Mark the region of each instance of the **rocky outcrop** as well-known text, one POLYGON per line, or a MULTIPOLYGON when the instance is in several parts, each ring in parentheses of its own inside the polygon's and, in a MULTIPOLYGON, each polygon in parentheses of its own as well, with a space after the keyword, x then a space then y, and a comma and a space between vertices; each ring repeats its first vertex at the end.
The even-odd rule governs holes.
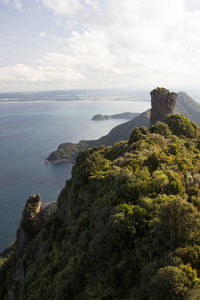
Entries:
POLYGON ((42 202, 41 201, 40 195, 36 194, 32 194, 29 198, 26 203, 22 216, 19 228, 17 232, 16 240, 11 248, 9 257, 10 255, 10 267, 15 264, 15 261, 18 261, 14 272, 10 273, 9 277, 11 281, 7 287, 8 296, 8 300, 15 300, 19 299, 19 298, 16 292, 18 288, 23 281, 29 264, 29 262, 25 254, 26 250, 30 243, 35 237, 40 230, 43 224, 44 219, 43 216, 44 215, 43 210, 41 207, 42 202))
POLYGON ((150 123, 150 127, 156 123, 158 121, 164 121, 166 120, 166 116, 170 114, 173 114, 176 103, 177 94, 166 89, 162 88, 156 88, 150 93, 151 95, 151 107, 152 105, 151 112, 150 123))
POLYGON ((41 218, 39 217, 41 209, 41 200, 40 195, 34 194, 29 197, 29 198, 26 203, 26 205, 22 215, 20 226, 17 232, 16 247, 16 254, 18 257, 22 255, 25 248, 39 230, 41 226, 41 218))
POLYGON ((0 281, 2 280, 2 276, 5 277, 3 269, 1 265, 2 260, 5 266, 4 269, 9 268, 13 271, 6 275, 9 279, 9 284, 5 284, 2 288, 0 286, 0 294, 6 292, 8 296, 8 300, 16 300, 21 299, 17 292, 19 288, 23 283, 25 276, 29 269, 31 264, 31 260, 33 261, 40 257, 44 251, 45 243, 43 239, 35 240, 39 234, 42 229, 45 222, 50 219, 50 217, 54 212, 57 206, 55 202, 51 203, 42 204, 41 200, 40 195, 36 194, 32 194, 29 198, 26 203, 22 216, 19 229, 18 228, 17 234, 16 241, 7 249, 0 255, 0 281), (15 265, 15 269, 12 269, 14 265, 15 265), (6 264, 8 260, 9 264, 6 264), (16 261, 18 262, 16 265, 16 261))

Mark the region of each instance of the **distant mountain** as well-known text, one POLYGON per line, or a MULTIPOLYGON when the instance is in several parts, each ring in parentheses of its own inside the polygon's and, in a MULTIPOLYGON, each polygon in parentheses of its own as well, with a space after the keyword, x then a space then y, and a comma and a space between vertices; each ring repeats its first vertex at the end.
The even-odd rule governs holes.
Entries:
POLYGON ((200 104, 198 103, 185 93, 183 92, 179 92, 178 95, 175 108, 175 113, 182 114, 183 114, 189 119, 194 122, 199 126, 200 126, 200 104))
MULTIPOLYGON (((82 150, 87 148, 92 147, 103 145, 109 146, 116 142, 123 140, 127 140, 129 137, 133 129, 139 126, 146 126, 148 129, 150 119, 151 109, 144 112, 135 118, 125 123, 119 125, 115 127, 106 135, 96 140, 85 141, 81 141, 77 144, 68 143, 64 143, 59 146, 57 150, 50 154, 51 155, 47 158, 47 162, 52 162, 61 161, 67 159, 75 159, 78 154, 78 152, 82 150)), ((174 113, 179 114, 183 114, 189 119, 194 122, 198 125, 200 125, 200 104, 195 101, 185 93, 179 92, 177 96, 176 104, 174 113)))
POLYGON ((136 113, 127 112, 118 114, 111 115, 107 115, 97 114, 92 117, 92 120, 97 121, 107 120, 114 119, 128 119, 126 120, 132 119, 138 116, 139 114, 140 116, 140 113, 136 113))

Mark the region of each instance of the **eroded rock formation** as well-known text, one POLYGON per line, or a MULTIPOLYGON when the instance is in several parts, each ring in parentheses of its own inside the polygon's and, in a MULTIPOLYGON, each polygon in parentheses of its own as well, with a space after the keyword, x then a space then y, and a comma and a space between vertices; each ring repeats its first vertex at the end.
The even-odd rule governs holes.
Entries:
POLYGON ((152 105, 151 112, 150 123, 150 127, 156 123, 158 121, 165 121, 168 114, 173 114, 176 103, 177 94, 166 89, 162 88, 156 88, 150 93, 151 97, 151 107, 152 105))
POLYGON ((40 195, 34 194, 29 197, 29 198, 26 203, 26 205, 22 215, 21 224, 20 222, 20 227, 17 232, 16 248, 16 252, 17 256, 21 255, 23 253, 24 249, 35 234, 39 229, 40 225, 40 221, 39 214, 41 210, 41 200, 40 195))

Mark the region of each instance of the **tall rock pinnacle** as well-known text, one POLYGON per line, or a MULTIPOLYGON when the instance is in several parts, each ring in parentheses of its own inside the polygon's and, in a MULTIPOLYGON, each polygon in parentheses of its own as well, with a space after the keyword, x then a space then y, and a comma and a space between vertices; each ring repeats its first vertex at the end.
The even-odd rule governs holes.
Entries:
POLYGON ((150 92, 151 98, 151 108, 150 127, 156 123, 158 121, 165 121, 166 119, 166 115, 171 114, 173 114, 176 103, 177 94, 166 89, 162 88, 157 88, 150 92))
POLYGON ((21 224, 20 222, 20 227, 17 232, 16 249, 16 253, 18 256, 22 254, 25 248, 30 241, 38 230, 38 217, 41 210, 41 200, 40 195, 34 194, 29 197, 29 198, 26 203, 26 205, 22 215, 21 224))

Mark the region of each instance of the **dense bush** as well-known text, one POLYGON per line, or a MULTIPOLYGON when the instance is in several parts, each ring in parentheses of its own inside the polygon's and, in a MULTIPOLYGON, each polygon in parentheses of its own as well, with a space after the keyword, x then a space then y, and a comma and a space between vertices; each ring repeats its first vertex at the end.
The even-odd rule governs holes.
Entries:
POLYGON ((173 134, 178 135, 176 136, 181 136, 181 135, 189 138, 193 138, 200 135, 200 130, 198 126, 193 122, 189 121, 184 115, 169 115, 171 116, 167 117, 166 122, 173 134))

